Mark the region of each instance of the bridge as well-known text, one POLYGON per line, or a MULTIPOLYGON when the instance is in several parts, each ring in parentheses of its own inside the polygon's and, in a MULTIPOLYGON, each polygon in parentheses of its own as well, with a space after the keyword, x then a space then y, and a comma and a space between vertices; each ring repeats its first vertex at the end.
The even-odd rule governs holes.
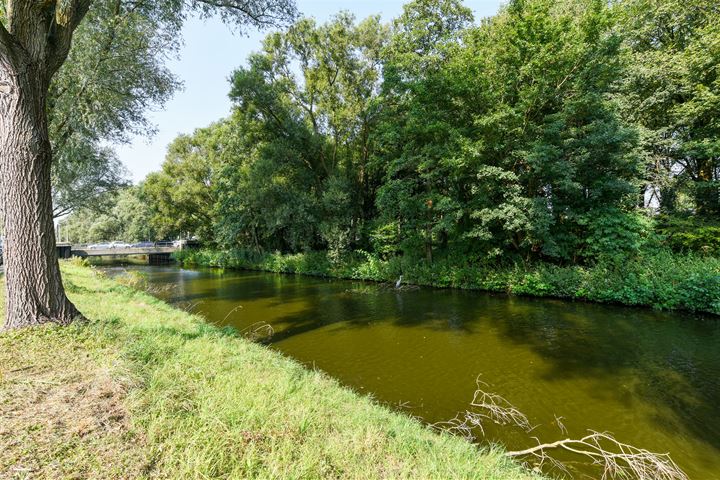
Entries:
MULTIPOLYGON (((153 265, 170 263, 172 259, 172 254, 182 249, 182 246, 176 246, 169 242, 158 242, 154 246, 142 247, 120 247, 92 248, 87 245, 75 245, 59 243, 56 248, 59 258, 64 259, 74 257, 86 258, 89 257, 110 257, 115 258, 129 256, 147 256, 149 264, 153 265)), ((2 246, 0 246, 0 266, 3 265, 2 246)))
POLYGON ((118 256, 141 255, 170 254, 180 250, 180 247, 138 247, 91 249, 82 246, 71 246, 71 256, 77 256, 82 258, 96 256, 118 256))
POLYGON ((168 242, 160 242, 151 246, 135 247, 131 246, 95 247, 84 245, 57 244, 58 258, 63 258, 78 257, 82 258, 95 257, 109 257, 114 258, 132 256, 147 256, 149 264, 163 264, 170 263, 172 259, 172 254, 183 249, 168 242))
POLYGON ((73 246, 71 249, 71 256, 75 256, 83 258, 92 257, 106 257, 147 256, 149 264, 153 265, 170 263, 172 254, 180 250, 180 247, 169 246, 163 247, 137 247, 90 249, 78 246, 78 247, 73 246))

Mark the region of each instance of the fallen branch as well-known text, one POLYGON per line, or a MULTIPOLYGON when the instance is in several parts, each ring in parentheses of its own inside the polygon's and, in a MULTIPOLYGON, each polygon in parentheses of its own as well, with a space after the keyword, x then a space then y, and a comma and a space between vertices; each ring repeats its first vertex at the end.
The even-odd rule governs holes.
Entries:
POLYGON ((539 460, 541 465, 548 457, 547 450, 560 449, 578 455, 588 457, 592 464, 596 465, 603 470, 602 479, 615 478, 635 478, 639 480, 688 480, 688 476, 673 462, 668 453, 662 454, 655 453, 620 442, 614 438, 610 433, 592 432, 581 439, 566 439, 538 445, 524 450, 507 452, 508 457, 533 457, 539 460))
POLYGON ((478 379, 477 382, 477 388, 470 406, 480 409, 480 412, 465 412, 469 415, 490 420, 499 425, 514 425, 528 432, 532 431, 535 427, 531 425, 529 420, 526 415, 521 412, 502 396, 484 391, 479 387, 488 385, 478 379))
POLYGON ((269 340, 274 334, 274 330, 272 326, 265 322, 261 321, 253 324, 247 327, 239 333, 244 336, 248 339, 252 341, 265 340, 269 340))
MULTIPOLYGON (((545 463, 549 463, 569 474, 567 465, 550 455, 550 451, 561 450, 585 458, 589 464, 597 467, 602 471, 601 480, 633 478, 637 480, 688 480, 687 476, 670 457, 667 453, 661 454, 655 453, 620 442, 607 432, 597 432, 591 430, 589 434, 579 439, 568 438, 548 443, 542 443, 537 439, 538 445, 523 450, 506 452, 507 457, 529 460, 534 459, 535 468, 541 468, 545 463)), ((478 429, 484 437, 484 422, 488 420, 499 425, 517 427, 528 433, 534 429, 527 416, 502 396, 484 391, 487 384, 477 379, 477 387, 471 405, 473 409, 460 414, 450 421, 437 423, 434 427, 460 435, 470 440, 476 440, 475 431, 478 429)), ((568 433, 560 418, 556 416, 554 422, 563 433, 568 433)))

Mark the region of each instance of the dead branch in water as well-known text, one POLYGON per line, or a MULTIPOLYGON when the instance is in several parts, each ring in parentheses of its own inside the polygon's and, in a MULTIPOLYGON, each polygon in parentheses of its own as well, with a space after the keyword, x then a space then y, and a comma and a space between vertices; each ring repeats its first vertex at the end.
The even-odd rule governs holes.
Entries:
POLYGON ((471 406, 481 410, 474 412, 466 412, 470 415, 490 420, 499 425, 514 425, 528 432, 534 429, 526 415, 513 406, 511 403, 501 396, 496 394, 483 391, 480 387, 488 385, 478 379, 477 382, 478 387, 476 390, 471 406))
POLYGON ((483 426, 485 421, 489 420, 496 424, 517 426, 528 432, 534 429, 526 415, 521 412, 500 395, 487 392, 482 389, 488 385, 477 378, 477 387, 471 405, 476 410, 463 412, 449 421, 436 423, 433 427, 460 435, 471 441, 476 439, 473 430, 478 429, 484 437, 485 434, 483 426))
POLYGON ((263 321, 259 321, 251 325, 240 331, 240 334, 246 338, 252 341, 264 340, 268 340, 274 335, 274 331, 273 327, 269 324, 263 321))
MULTIPOLYGON (((568 473, 566 466, 559 460, 551 456, 550 452, 560 450, 585 458, 589 464, 596 466, 602 471, 601 480, 633 478, 637 480, 688 480, 687 476, 670 457, 667 453, 661 454, 655 453, 620 442, 607 432, 597 432, 591 430, 589 434, 579 439, 568 438, 548 443, 542 443, 536 438, 538 445, 524 450, 506 452, 506 456, 527 461, 534 460, 537 469, 547 463, 568 473)), ((484 437, 483 423, 488 420, 500 425, 518 427, 527 433, 534 429, 527 416, 520 411, 502 396, 483 390, 488 385, 478 379, 476 392, 471 403, 473 409, 460 414, 450 421, 435 424, 434 427, 460 435, 471 440, 477 439, 474 433, 478 429, 484 437)), ((563 433, 568 433, 561 421, 562 417, 555 416, 555 422, 563 433)))
POLYGON ((538 445, 521 451, 507 452, 506 456, 525 458, 531 457, 539 460, 541 465, 548 457, 548 450, 561 449, 571 453, 589 458, 592 464, 597 466, 603 470, 602 479, 619 478, 635 478, 639 480, 688 480, 688 476, 673 462, 668 453, 660 454, 626 444, 616 440, 610 433, 590 431, 590 434, 580 439, 566 439, 538 445))

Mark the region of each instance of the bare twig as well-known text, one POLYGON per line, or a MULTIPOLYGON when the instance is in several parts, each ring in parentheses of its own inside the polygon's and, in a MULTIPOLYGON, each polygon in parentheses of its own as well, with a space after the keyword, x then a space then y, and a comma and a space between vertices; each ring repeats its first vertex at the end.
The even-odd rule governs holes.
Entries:
POLYGON ((224 316, 223 322, 227 321, 228 317, 235 312, 241 309, 243 309, 243 306, 241 305, 237 305, 237 306, 230 310, 225 317, 224 316))
POLYGON ((488 419, 500 425, 511 425, 516 426, 528 432, 532 431, 535 427, 531 425, 529 420, 526 415, 521 412, 502 396, 484 391, 480 388, 488 385, 477 378, 477 388, 470 406, 480 410, 473 412, 469 412, 465 413, 481 419, 488 419))
POLYGON ((195 308, 201 304, 204 303, 204 300, 200 300, 198 301, 193 303, 189 301, 187 305, 182 307, 183 310, 189 313, 192 313, 195 308))
MULTIPOLYGON (((585 459, 585 463, 596 466, 601 472, 601 480, 633 478, 639 480, 688 480, 687 476, 670 457, 668 453, 658 454, 618 441, 609 433, 589 430, 589 434, 579 439, 568 438, 544 444, 534 437, 538 445, 524 450, 505 452, 508 457, 523 459, 534 464, 537 470, 548 464, 569 474, 566 462, 564 463, 550 455, 551 451, 562 450, 585 459)), ((476 440, 474 431, 479 430, 484 437, 484 422, 488 420, 499 425, 508 425, 518 427, 528 433, 534 429, 526 415, 521 412, 502 396, 484 391, 487 384, 477 379, 477 389, 471 403, 472 409, 460 414, 451 420, 434 424, 433 427, 459 435, 471 440, 476 440)), ((563 417, 555 416, 555 423, 565 435, 567 430, 562 422, 563 417)))
POLYGON ((259 321, 251 325, 240 331, 241 335, 245 336, 247 338, 252 341, 256 341, 261 339, 268 340, 274 335, 274 331, 273 327, 269 324, 263 321, 259 321))
POLYGON ((554 415, 555 419, 554 423, 557 425, 561 432, 561 433, 566 434, 568 433, 566 428, 561 420, 565 417, 554 415))
POLYGON ((602 479, 619 478, 635 478, 639 480, 687 480, 688 476, 673 462, 668 453, 662 454, 655 453, 620 442, 607 432, 598 432, 590 431, 590 434, 580 439, 565 439, 554 442, 542 444, 524 450, 505 453, 510 457, 533 457, 542 463, 549 458, 547 451, 555 449, 562 449, 568 452, 588 458, 592 464, 602 469, 602 479))

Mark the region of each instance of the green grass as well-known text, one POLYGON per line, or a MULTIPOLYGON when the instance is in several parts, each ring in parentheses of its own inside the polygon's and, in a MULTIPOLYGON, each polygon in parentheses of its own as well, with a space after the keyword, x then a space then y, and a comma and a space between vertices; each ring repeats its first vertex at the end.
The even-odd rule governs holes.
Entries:
POLYGON ((531 475, 506 459, 499 447, 477 447, 457 437, 437 433, 408 416, 393 411, 342 386, 321 372, 308 370, 287 357, 242 338, 231 330, 219 329, 148 295, 99 276, 93 269, 67 263, 62 266, 69 295, 90 321, 63 328, 54 326, 0 333, 0 473, 8 478, 316 478, 529 479, 531 475))
POLYGON ((247 251, 187 250, 176 253, 178 260, 185 264, 225 268, 235 268, 363 280, 394 282, 402 273, 405 283, 444 288, 448 287, 489 291, 528 296, 562 298, 566 299, 649 307, 665 310, 682 310, 720 315, 720 257, 697 254, 681 254, 661 249, 621 260, 601 261, 589 266, 560 266, 542 262, 528 263, 473 263, 465 259, 441 258, 429 264, 424 261, 399 257, 383 260, 372 254, 361 252, 347 254, 339 261, 332 262, 326 252, 313 252, 293 254, 261 253, 247 251))

